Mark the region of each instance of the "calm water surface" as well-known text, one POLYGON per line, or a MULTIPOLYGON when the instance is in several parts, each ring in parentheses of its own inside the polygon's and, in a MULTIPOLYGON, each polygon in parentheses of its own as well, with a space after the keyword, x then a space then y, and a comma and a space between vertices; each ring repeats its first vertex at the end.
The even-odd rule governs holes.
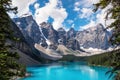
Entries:
POLYGON ((33 74, 29 77, 24 78, 21 80, 114 80, 113 78, 109 78, 109 75, 111 74, 106 74, 108 75, 104 74, 109 70, 110 70, 110 68, 102 67, 97 67, 89 66, 83 63, 79 62, 66 62, 68 63, 51 64, 34 67, 27 67, 27 72, 31 72, 33 74))

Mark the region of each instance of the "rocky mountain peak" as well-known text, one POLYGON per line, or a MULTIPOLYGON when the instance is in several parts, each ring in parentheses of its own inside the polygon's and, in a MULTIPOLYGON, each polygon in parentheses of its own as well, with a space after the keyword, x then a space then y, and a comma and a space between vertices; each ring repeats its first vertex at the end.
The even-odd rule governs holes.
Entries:
POLYGON ((27 13, 26 13, 20 16, 20 18, 25 17, 31 16, 33 15, 29 12, 27 13))
POLYGON ((66 43, 66 32, 62 27, 57 30, 59 39, 58 38, 58 43, 61 44, 65 45, 66 43))
POLYGON ((60 29, 59 27, 57 31, 60 32, 66 32, 64 28, 60 27, 60 29))
POLYGON ((53 29, 53 27, 50 23, 46 22, 42 22, 40 25, 41 28, 52 29, 53 29))
POLYGON ((104 31, 105 30, 104 26, 100 23, 95 26, 97 30, 101 30, 104 31))
POLYGON ((29 16, 17 18, 14 18, 13 20, 21 30, 21 28, 24 29, 29 25, 30 25, 31 22, 31 24, 35 22, 32 16, 33 15, 29 15, 29 16))
POLYGON ((21 31, 24 35, 25 39, 27 40, 30 45, 30 46, 34 47, 32 46, 36 43, 45 48, 45 49, 49 49, 56 50, 59 45, 63 45, 69 49, 74 50, 82 51, 80 47, 87 48, 91 48, 106 49, 109 47, 109 41, 108 43, 110 35, 108 34, 109 32, 105 30, 104 26, 102 24, 98 24, 95 26, 89 28, 82 31, 75 31, 74 28, 71 27, 67 33, 62 27, 57 30, 54 29, 52 25, 53 24, 47 23, 49 22, 44 22, 39 25, 37 25, 37 24, 33 18, 31 17, 33 16, 25 16, 27 17, 18 18, 14 19, 14 22, 19 25, 18 26, 21 30, 21 31))
POLYGON ((104 26, 100 23, 95 26, 93 26, 87 29, 84 30, 87 31, 92 31, 90 32, 95 31, 101 31, 99 30, 104 31, 105 30, 104 26))
POLYGON ((67 39, 74 38, 76 35, 76 30, 75 32, 74 28, 70 28, 68 32, 67 33, 67 39))
POLYGON ((58 33, 57 32, 50 23, 44 22, 40 24, 41 32, 44 34, 45 38, 56 44, 57 44, 58 40, 58 33))
POLYGON ((102 24, 97 24, 96 26, 88 28, 88 29, 81 31, 77 32, 76 37, 76 38, 79 42, 82 47, 87 48, 91 48, 89 47, 101 49, 106 49, 110 46, 109 41, 110 36, 108 30, 107 32, 102 24))
POLYGON ((16 25, 18 26, 21 31, 26 39, 26 40, 29 40, 28 42, 31 44, 32 43, 34 44, 34 43, 40 43, 41 42, 41 38, 42 38, 41 32, 40 33, 39 26, 37 25, 36 21, 33 19, 33 17, 30 15, 30 16, 26 16, 26 17, 15 18, 13 20, 15 23, 20 23, 16 25), (29 41, 30 41, 30 42, 29 41))
POLYGON ((71 27, 68 32, 71 31, 71 32, 75 32, 74 28, 71 27))

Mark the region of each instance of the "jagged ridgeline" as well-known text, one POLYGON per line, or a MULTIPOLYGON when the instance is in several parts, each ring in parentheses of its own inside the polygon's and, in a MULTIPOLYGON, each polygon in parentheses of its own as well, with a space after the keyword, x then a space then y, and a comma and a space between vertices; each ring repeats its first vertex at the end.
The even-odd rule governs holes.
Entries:
POLYGON ((111 35, 109 31, 105 30, 105 29, 102 24, 99 24, 94 27, 94 26, 88 29, 86 29, 82 31, 75 31, 74 28, 70 28, 69 31, 65 31, 62 27, 57 30, 55 30, 51 24, 46 22, 44 22, 39 25, 38 26, 36 22, 31 15, 29 15, 22 17, 13 19, 14 21, 17 25, 21 31, 24 35, 24 36, 29 44, 31 44, 31 45, 35 43, 41 44, 45 47, 47 47, 49 43, 53 44, 54 42, 54 46, 52 45, 51 44, 51 48, 57 49, 56 48, 55 46, 59 44, 63 44, 64 45, 68 48, 70 48, 74 50, 80 50, 80 47, 89 48, 89 47, 101 49, 108 49, 110 46, 109 42, 108 42, 111 35))
POLYGON ((28 44, 33 48, 31 49, 35 49, 35 48, 39 51, 41 56, 47 59, 49 59, 56 60, 63 57, 61 57, 61 56, 69 54, 73 54, 74 55, 78 54, 84 55, 84 53, 87 54, 84 50, 81 49, 81 47, 86 48, 96 48, 106 50, 112 45, 109 43, 109 39, 111 35, 111 33, 104 28, 102 24, 98 24, 95 26, 89 28, 82 31, 77 31, 73 29, 75 28, 71 28, 67 31, 65 31, 62 27, 57 30, 55 30, 51 23, 45 22, 41 23, 38 25, 31 15, 27 15, 18 18, 14 18, 13 20, 16 24, 18 28, 19 28, 28 44), (55 57, 55 54, 57 57, 57 59, 55 58, 53 59, 53 55, 55 57), (56 53, 54 54, 52 53, 56 53), (52 58, 51 56, 52 54, 52 58))

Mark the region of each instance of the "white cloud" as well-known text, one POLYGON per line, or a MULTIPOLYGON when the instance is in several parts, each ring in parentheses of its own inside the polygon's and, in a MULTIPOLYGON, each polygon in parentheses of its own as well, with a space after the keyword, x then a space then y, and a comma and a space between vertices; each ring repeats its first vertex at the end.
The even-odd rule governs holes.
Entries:
POLYGON ((34 5, 35 10, 36 8, 37 10, 40 6, 40 4, 36 3, 34 5))
POLYGON ((81 5, 83 8, 91 8, 93 5, 94 4, 98 3, 100 0, 77 0, 74 5, 74 9, 73 10, 77 12, 81 11, 80 10, 81 5))
POLYGON ((45 21, 46 23, 49 18, 50 17, 54 19, 53 24, 54 29, 56 29, 56 30, 64 25, 61 24, 65 21, 63 20, 66 19, 68 14, 67 14, 66 10, 62 7, 62 2, 58 0, 49 0, 48 4, 47 2, 46 5, 43 7, 39 7, 41 8, 36 9, 35 14, 35 19, 38 24, 39 24, 45 21))
POLYGON ((74 9, 74 11, 79 11, 81 9, 79 7, 75 6, 74 9))
MULTIPOLYGON (((80 26, 80 30, 86 29, 92 26, 92 27, 96 27, 94 26, 100 23, 103 24, 104 27, 106 27, 110 25, 111 23, 115 21, 114 19, 110 19, 110 17, 107 21, 106 18, 106 16, 108 9, 112 8, 112 6, 110 3, 106 8, 98 11, 96 15, 94 15, 94 13, 92 11, 93 8, 88 7, 90 8, 86 7, 87 8, 82 8, 81 12, 83 12, 79 14, 80 18, 86 18, 88 20, 89 18, 90 21, 91 22, 83 26, 80 26), (92 17, 96 18, 94 21, 92 17)), ((108 16, 111 17, 111 14, 108 16)), ((85 1, 86 1, 87 0, 85 0, 85 1)), ((90 0, 90 1, 91 1, 92 0, 90 0)))
POLYGON ((74 9, 73 10, 77 12, 79 18, 83 19, 84 18, 88 20, 91 20, 89 19, 93 18, 94 13, 93 13, 92 9, 93 11, 93 4, 98 3, 100 1, 98 0, 77 0, 74 5, 74 9))
POLYGON ((96 22, 92 20, 91 19, 90 23, 84 26, 80 26, 80 30, 89 29, 87 28, 94 27, 96 24, 96 22))
MULTIPOLYGON (((110 19, 109 17, 108 21, 106 18, 107 10, 113 7, 112 6, 110 3, 105 9, 101 10, 101 12, 97 14, 96 18, 97 18, 96 22, 98 23, 102 23, 105 27, 110 25, 110 24, 114 22, 114 19, 110 19)), ((108 16, 111 17, 111 14, 108 16)))
POLYGON ((71 24, 73 25, 70 27, 75 28, 75 24, 71 24))
POLYGON ((76 4, 83 7, 90 7, 94 4, 98 3, 100 0, 79 0, 74 4, 76 4))
POLYGON ((75 2, 74 7, 74 9, 73 10, 77 12, 81 9, 79 7, 80 3, 81 2, 75 2))
POLYGON ((73 5, 78 6, 80 5, 80 1, 76 1, 78 2, 74 2, 76 3, 73 5))
POLYGON ((21 16, 24 14, 29 13, 29 6, 35 2, 37 1, 35 0, 12 0, 12 4, 13 6, 17 6, 18 8, 18 14, 16 15, 21 16))
POLYGON ((71 24, 75 21, 72 20, 68 20, 66 22, 69 24, 71 24))
POLYGON ((93 12, 91 8, 82 8, 81 10, 81 14, 79 14, 79 17, 82 18, 89 18, 93 13, 93 12))

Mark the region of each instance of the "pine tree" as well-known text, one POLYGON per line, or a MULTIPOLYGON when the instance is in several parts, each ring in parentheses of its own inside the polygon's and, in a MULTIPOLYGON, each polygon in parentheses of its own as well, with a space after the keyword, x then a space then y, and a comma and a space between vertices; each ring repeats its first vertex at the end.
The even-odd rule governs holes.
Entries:
MULTIPOLYGON (((106 19, 108 19, 110 13, 111 14, 112 14, 111 18, 116 20, 114 21, 116 22, 114 22, 109 26, 107 27, 109 28, 113 28, 113 34, 110 41, 111 41, 113 45, 120 45, 120 0, 100 0, 100 2, 96 4, 95 3, 95 7, 94 11, 97 11, 100 7, 102 9, 106 8, 109 4, 112 4, 113 7, 107 11, 106 19)), ((109 72, 113 73, 117 72, 119 74, 116 76, 116 80, 120 80, 120 49, 118 50, 115 52, 114 51, 115 54, 113 56, 114 60, 112 64, 111 65, 113 66, 113 70, 109 72)))
POLYGON ((12 8, 11 5, 11 0, 0 0, 0 80, 8 80, 15 76, 23 76, 25 74, 24 71, 25 73, 24 69, 25 71, 24 67, 23 67, 17 63, 17 59, 19 58, 18 54, 15 52, 10 51, 9 49, 13 47, 14 46, 8 45, 7 46, 6 41, 7 39, 11 40, 15 40, 18 38, 15 38, 12 34, 12 32, 10 28, 11 26, 11 20, 7 13, 8 12, 10 11, 14 13, 17 13, 16 9, 17 11, 17 8, 16 7, 12 8))
POLYGON ((118 0, 100 0, 100 2, 96 4, 95 3, 95 7, 94 11, 97 11, 100 7, 102 9, 106 8, 109 4, 112 4, 113 7, 109 9, 108 9, 106 17, 106 19, 109 19, 109 14, 112 14, 111 18, 116 20, 114 21, 116 22, 114 22, 109 26, 107 27, 109 28, 113 28, 114 29, 113 34, 112 38, 111 36, 111 41, 113 44, 120 45, 120 1, 118 0))

